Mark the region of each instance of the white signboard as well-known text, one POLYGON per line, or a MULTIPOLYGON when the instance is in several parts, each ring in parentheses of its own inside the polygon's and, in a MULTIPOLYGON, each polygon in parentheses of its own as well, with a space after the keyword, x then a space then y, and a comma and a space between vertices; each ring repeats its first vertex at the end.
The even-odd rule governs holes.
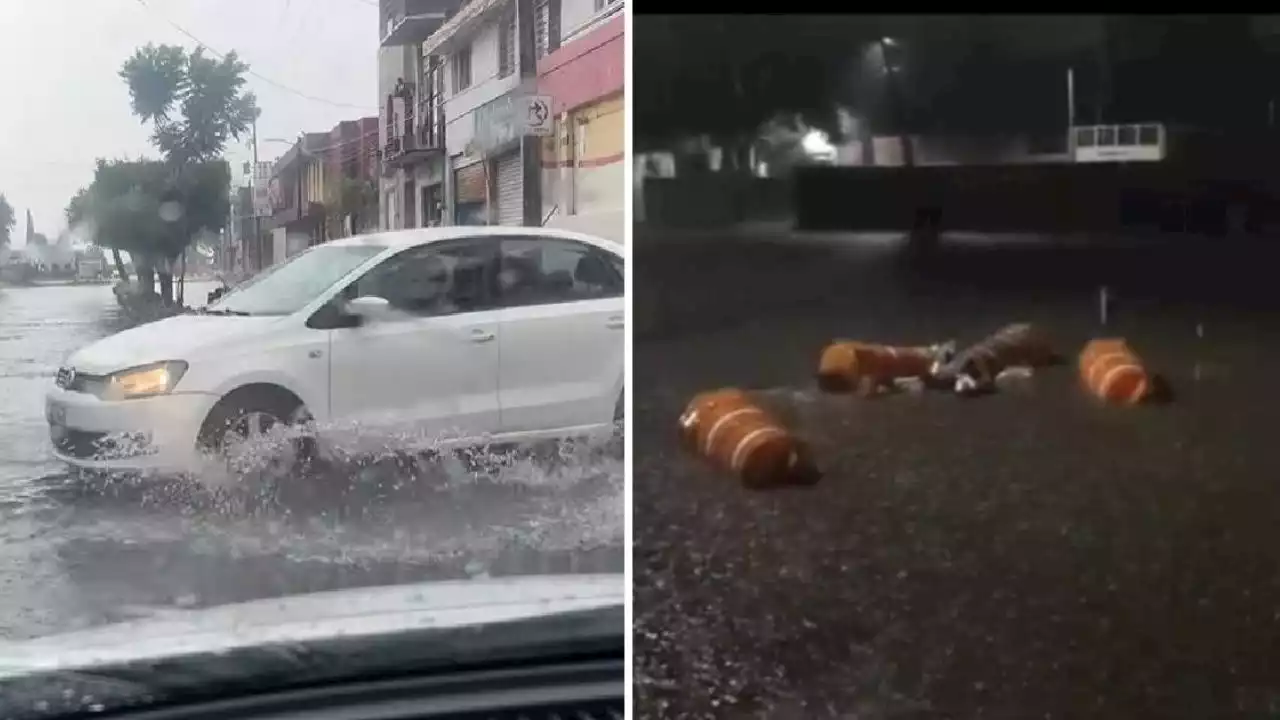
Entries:
POLYGON ((525 134, 540 136, 551 136, 553 128, 553 118, 551 113, 552 99, 549 95, 532 95, 526 97, 525 125, 524 130, 525 134))
POLYGON ((546 95, 505 95, 477 108, 472 114, 476 126, 471 146, 476 152, 484 153, 513 141, 524 135, 547 136, 552 134, 554 118, 551 113, 552 99, 546 95))

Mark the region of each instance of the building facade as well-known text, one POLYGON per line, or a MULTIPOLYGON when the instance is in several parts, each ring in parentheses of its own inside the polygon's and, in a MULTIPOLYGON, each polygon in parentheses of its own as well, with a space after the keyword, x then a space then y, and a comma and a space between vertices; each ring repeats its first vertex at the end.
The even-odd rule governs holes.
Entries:
POLYGON ((543 140, 541 154, 542 207, 548 224, 581 230, 621 241, 625 236, 625 204, 627 189, 625 178, 625 23, 622 0, 538 0, 535 6, 535 46, 538 94, 550 97, 554 120, 552 135, 543 140))
POLYGON ((444 221, 453 224, 537 225, 541 222, 540 142, 527 131, 531 105, 537 101, 536 57, 534 53, 534 0, 470 0, 422 45, 428 67, 436 68, 446 149, 444 221))
POLYGON ((378 183, 379 208, 378 228, 397 229, 435 225, 444 223, 445 171, 443 117, 441 113, 443 70, 422 53, 422 43, 458 12, 462 0, 379 0, 379 95, 383 100, 378 122, 381 171, 378 183))

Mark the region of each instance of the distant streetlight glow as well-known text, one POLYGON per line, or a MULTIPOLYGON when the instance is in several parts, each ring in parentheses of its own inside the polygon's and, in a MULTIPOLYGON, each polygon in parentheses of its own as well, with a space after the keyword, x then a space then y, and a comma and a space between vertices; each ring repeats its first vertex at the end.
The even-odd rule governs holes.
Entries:
POLYGON ((834 160, 838 150, 830 141, 828 134, 818 129, 811 129, 802 137, 801 144, 804 154, 814 159, 827 159, 834 160))
POLYGON ((892 47, 896 46, 896 40, 891 37, 886 36, 881 38, 881 43, 887 46, 892 47))

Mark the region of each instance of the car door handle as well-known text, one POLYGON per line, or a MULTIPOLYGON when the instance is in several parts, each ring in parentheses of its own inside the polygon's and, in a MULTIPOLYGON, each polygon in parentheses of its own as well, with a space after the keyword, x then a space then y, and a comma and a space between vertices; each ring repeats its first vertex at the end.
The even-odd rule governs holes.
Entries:
POLYGON ((625 327, 625 318, 620 316, 616 316, 614 317, 610 317, 606 322, 606 327, 610 329, 620 329, 625 327))
POLYGON ((496 337, 493 332, 482 330, 472 330, 470 336, 470 341, 477 343, 483 343, 491 341, 496 337))

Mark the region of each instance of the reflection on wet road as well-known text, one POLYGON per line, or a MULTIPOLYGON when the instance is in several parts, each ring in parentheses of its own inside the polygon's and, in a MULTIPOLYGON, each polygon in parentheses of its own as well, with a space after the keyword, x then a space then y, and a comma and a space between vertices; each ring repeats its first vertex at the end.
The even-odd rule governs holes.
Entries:
MULTIPOLYGON (((0 288, 0 558, 0 639, 19 639, 103 623, 275 595, 440 578, 551 572, 622 572, 622 464, 616 452, 590 448, 559 462, 520 460, 479 477, 456 465, 430 466, 413 475, 391 459, 337 468, 321 486, 291 488, 271 504, 244 502, 245 487, 228 492, 189 481, 107 481, 73 475, 51 459, 43 413, 43 391, 59 365, 74 349, 124 326, 108 286, 0 288)), ((189 297, 203 297, 208 288, 188 288, 189 297)))
POLYGON ((881 718, 1265 716, 1280 704, 1275 668, 1280 660, 1280 543, 1275 542, 1280 493, 1274 429, 1280 426, 1274 251, 1108 251, 960 242, 931 261, 907 261, 884 237, 704 234, 697 237, 636 239, 634 510, 637 717, 881 718), (817 394, 813 377, 819 352, 834 337, 915 345, 951 337, 967 343, 1015 320, 1041 323, 1071 361, 986 398, 964 399, 941 393, 908 393, 870 400, 817 394), (693 392, 728 385, 767 389, 767 402, 810 442, 827 475, 813 489, 751 493, 678 448, 675 421, 693 392), (1168 407, 1101 408, 1080 390, 1073 359, 1086 338, 1122 334, 1172 383, 1176 397, 1168 407), (1099 328, 1094 300, 1099 283, 1109 283, 1119 299, 1108 328, 1099 328))

